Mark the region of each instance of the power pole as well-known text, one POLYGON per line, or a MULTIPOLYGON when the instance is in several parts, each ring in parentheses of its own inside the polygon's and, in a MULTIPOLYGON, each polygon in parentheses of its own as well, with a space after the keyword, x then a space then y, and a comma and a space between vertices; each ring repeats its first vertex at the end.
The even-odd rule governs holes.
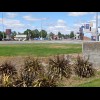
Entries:
POLYGON ((41 20, 41 41, 42 39, 42 18, 41 20))
POLYGON ((96 41, 98 41, 98 12, 96 12, 96 41))
POLYGON ((3 32, 3 41, 4 39, 4 29, 3 18, 3 11, 2 13, 2 20, 3 32))

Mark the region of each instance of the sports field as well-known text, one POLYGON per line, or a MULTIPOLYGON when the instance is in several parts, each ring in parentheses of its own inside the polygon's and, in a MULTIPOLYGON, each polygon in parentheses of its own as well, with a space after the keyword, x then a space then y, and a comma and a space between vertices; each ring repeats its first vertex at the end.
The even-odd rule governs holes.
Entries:
POLYGON ((29 56, 31 55, 39 57, 43 57, 50 56, 58 54, 70 54, 77 53, 77 54, 82 52, 82 45, 80 44, 59 44, 55 43, 57 44, 52 43, 54 44, 46 43, 47 44, 42 43, 41 45, 41 43, 35 44, 37 43, 34 43, 30 44, 1 44, 0 47, 0 56, 29 56))

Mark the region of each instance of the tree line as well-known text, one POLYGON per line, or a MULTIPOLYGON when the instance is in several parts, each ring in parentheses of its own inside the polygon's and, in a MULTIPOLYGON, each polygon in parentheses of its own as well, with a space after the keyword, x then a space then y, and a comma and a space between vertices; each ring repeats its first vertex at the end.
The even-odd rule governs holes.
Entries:
MULTIPOLYGON (((40 37, 45 38, 52 38, 52 40, 55 35, 56 34, 52 32, 48 33, 46 32, 48 31, 44 30, 39 31, 38 29, 32 30, 28 29, 23 32, 24 33, 19 32, 17 33, 16 31, 12 31, 11 34, 11 38, 14 38, 17 34, 22 35, 20 34, 27 35, 28 40, 30 37, 31 39, 38 38, 42 38, 40 37)), ((65 39, 72 38, 74 37, 74 32, 72 31, 71 30, 70 34, 63 34, 60 32, 59 31, 57 35, 59 39, 60 38, 63 39, 61 38, 65 39)), ((6 37, 6 36, 5 32, 0 31, 0 39, 4 38, 3 37, 3 34, 5 39, 6 37)))

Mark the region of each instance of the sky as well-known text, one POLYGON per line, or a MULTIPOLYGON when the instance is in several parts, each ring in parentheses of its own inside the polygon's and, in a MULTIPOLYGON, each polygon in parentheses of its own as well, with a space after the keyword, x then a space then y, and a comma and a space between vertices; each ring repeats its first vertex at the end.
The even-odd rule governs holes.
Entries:
MULTIPOLYGON (((83 24, 88 22, 93 21, 94 24, 96 22, 95 18, 96 20, 96 12, 0 12, 0 31, 1 31, 5 30, 4 31, 9 28, 10 29, 12 29, 12 31, 21 32, 21 33, 25 31, 27 29, 32 29, 30 30, 38 29, 40 31, 41 29, 45 29, 49 34, 49 32, 53 32, 53 33, 57 34, 59 30, 62 34, 68 34, 72 31, 77 32, 79 31, 79 27, 83 24), (3 16, 3 20, 2 20, 2 14, 3 16), (2 25, 2 21, 3 21, 3 23, 2 25)), ((100 22, 100 14, 98 11, 98 20, 99 18, 98 25, 100 22)))

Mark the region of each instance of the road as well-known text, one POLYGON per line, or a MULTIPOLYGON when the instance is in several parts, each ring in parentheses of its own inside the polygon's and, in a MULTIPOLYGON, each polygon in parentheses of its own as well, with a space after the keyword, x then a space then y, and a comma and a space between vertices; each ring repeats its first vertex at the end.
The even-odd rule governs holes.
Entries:
POLYGON ((54 40, 50 41, 46 40, 34 40, 32 41, 0 41, 0 44, 22 44, 35 43, 59 43, 70 44, 68 43, 75 44, 82 44, 84 42, 80 40, 54 40))

